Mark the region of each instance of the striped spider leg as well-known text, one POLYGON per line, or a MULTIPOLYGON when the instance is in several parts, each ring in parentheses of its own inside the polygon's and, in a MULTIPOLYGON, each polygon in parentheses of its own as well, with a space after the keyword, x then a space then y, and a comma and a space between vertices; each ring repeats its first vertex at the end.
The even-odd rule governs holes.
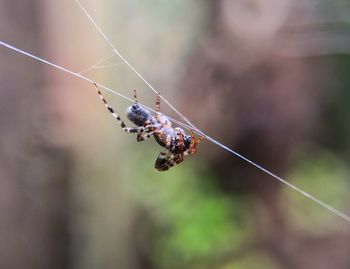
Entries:
MULTIPOLYGON (((123 131, 127 132, 128 133, 136 133, 138 134, 137 139, 137 141, 142 141, 150 137, 150 133, 152 133, 155 128, 152 124, 148 124, 144 126, 130 127, 126 127, 126 125, 119 115, 115 112, 113 108, 106 100, 102 94, 101 90, 99 88, 96 83, 93 83, 101 100, 102 100, 106 108, 119 123, 123 131)), ((137 106, 136 92, 135 90, 134 93, 135 103, 137 106)))

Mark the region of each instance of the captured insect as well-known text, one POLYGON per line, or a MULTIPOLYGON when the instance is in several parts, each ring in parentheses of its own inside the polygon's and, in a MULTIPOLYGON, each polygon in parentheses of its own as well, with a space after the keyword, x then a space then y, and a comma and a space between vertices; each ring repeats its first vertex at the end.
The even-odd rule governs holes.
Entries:
POLYGON ((184 130, 178 127, 173 127, 169 118, 160 112, 160 98, 158 93, 156 99, 156 114, 154 117, 151 112, 138 104, 136 93, 134 89, 134 104, 127 108, 127 118, 137 126, 135 127, 127 127, 123 120, 121 118, 108 103, 102 94, 96 83, 94 83, 97 92, 107 109, 119 123, 124 132, 137 134, 137 142, 143 141, 153 136, 159 145, 164 148, 159 154, 155 163, 155 168, 160 171, 165 171, 174 166, 184 161, 184 155, 188 155, 196 153, 196 147, 204 138, 203 136, 197 139, 192 129, 190 135, 187 135, 184 130))

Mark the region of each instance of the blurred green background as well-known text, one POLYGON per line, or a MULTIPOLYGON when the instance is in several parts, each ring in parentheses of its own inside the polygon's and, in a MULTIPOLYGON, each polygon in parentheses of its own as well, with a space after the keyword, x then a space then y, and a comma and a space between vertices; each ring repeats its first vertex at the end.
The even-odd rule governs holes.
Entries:
MULTIPOLYGON (((154 170, 154 162, 161 149, 154 139, 139 144, 133 135, 125 134, 106 110, 91 84, 0 46, 0 216, 0 268, 101 268, 156 269, 160 268, 271 269, 350 268, 350 226, 346 222, 243 161, 207 141, 200 143, 197 155, 186 157, 182 164, 162 173, 154 170)), ((350 46, 350 1, 309 0, 296 3, 292 1, 230 0, 147 0, 80 0, 125 58, 164 96, 204 132, 332 206, 349 214, 349 204, 350 100, 349 88, 350 46)), ((150 107, 155 107, 155 94, 116 55, 73 0, 53 1, 36 0, 18 1, 2 0, 0 4, 0 40, 8 43, 86 76, 131 98, 136 88, 139 101, 150 107)), ((104 96, 122 116, 130 103, 105 91, 104 96)), ((169 116, 177 117, 163 102, 160 109, 169 116)))

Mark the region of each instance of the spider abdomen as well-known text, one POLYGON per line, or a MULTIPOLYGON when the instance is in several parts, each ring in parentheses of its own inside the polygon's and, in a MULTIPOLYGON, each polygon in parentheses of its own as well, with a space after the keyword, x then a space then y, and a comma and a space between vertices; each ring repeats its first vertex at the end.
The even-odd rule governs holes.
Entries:
POLYGON ((148 121, 149 121, 153 119, 153 117, 150 111, 142 107, 136 103, 128 107, 127 112, 127 118, 137 126, 144 126, 147 120, 148 121))

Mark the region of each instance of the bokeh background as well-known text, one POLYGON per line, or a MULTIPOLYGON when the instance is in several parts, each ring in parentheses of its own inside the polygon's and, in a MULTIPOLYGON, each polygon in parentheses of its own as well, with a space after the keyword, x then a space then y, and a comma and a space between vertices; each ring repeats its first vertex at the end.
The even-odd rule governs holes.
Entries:
MULTIPOLYGON (((0 268, 149 269, 209 268, 218 269, 350 269, 350 228, 349 224, 255 168, 207 141, 199 145, 198 154, 186 158, 186 162, 162 174, 152 167, 161 148, 152 140, 137 144, 135 136, 124 134, 104 107, 91 84, 0 46, 0 268)), ((147 0, 80 0, 114 44, 147 80, 201 129, 211 136, 333 206, 350 214, 349 194, 350 110, 350 56, 350 1, 307 0, 303 1, 281 0, 147 0)), ((132 90, 137 89, 140 102, 154 108, 155 94, 116 56, 112 57, 112 51, 73 0, 52 1, 42 0, 1 0, 0 5, 0 40, 8 43, 86 76, 132 98, 132 90)), ((122 116, 130 103, 105 91, 105 96, 122 116)), ((162 103, 162 112, 175 117, 166 105, 162 103)))

